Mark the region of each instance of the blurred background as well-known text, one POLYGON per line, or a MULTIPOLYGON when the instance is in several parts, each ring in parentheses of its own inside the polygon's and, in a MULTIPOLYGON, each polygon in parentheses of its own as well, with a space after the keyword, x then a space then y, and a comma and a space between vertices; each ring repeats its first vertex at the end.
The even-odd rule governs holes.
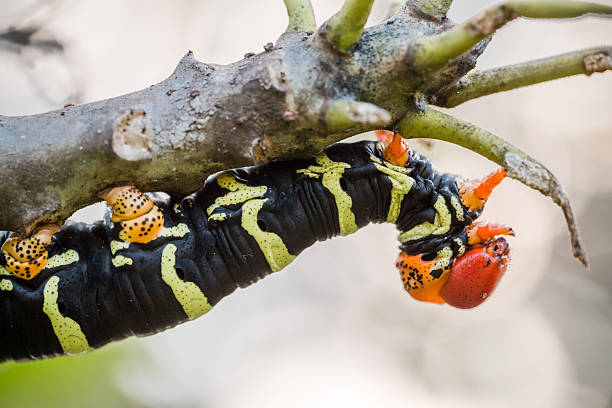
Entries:
MULTIPOLYGON (((572 199, 592 263, 587 272, 572 258, 562 212, 548 199, 512 180, 506 180, 489 201, 483 219, 512 225, 518 236, 511 240, 513 262, 493 297, 481 307, 470 311, 417 302, 404 292, 394 262, 397 255, 396 231, 389 225, 370 226, 351 236, 321 243, 308 250, 286 269, 228 297, 203 318, 149 338, 127 340, 83 356, 20 364, 0 364, 0 407, 305 407, 370 406, 407 407, 612 407, 612 238, 612 72, 559 80, 465 103, 450 112, 508 139, 547 165, 561 180, 572 199)), ((26 115, 116 96, 149 86, 166 78, 189 48, 200 61, 225 64, 241 59, 246 52, 260 52, 265 43, 276 40, 288 22, 282 0, 174 0, 104 0, 0 0, 0 34, 13 27, 25 32, 20 38, 0 38, 0 115, 26 115)), ((488 68, 611 42, 612 20, 587 18, 577 21, 516 21, 499 32, 479 61, 479 68, 488 68)), ((438 169, 478 178, 495 168, 494 163, 453 145, 437 142, 427 153, 438 169)), ((456 0, 448 15, 459 22, 493 2, 485 0, 456 0)), ((319 25, 341 7, 342 0, 312 0, 319 25)), ((391 0, 377 0, 369 23, 374 24, 385 17, 391 0)), ((88 220, 99 215, 99 207, 80 214, 88 220)))

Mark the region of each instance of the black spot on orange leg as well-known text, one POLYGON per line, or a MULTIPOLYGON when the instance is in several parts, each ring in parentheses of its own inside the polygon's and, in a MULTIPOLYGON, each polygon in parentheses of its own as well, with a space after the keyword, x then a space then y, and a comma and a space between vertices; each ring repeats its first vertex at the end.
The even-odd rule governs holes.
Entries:
POLYGON ((18 235, 14 233, 6 240, 2 246, 2 251, 7 263, 6 268, 11 274, 21 279, 30 280, 37 276, 47 264, 48 256, 47 248, 52 243, 52 237, 55 232, 59 231, 59 227, 52 225, 43 225, 36 230, 30 237, 22 238, 18 235))
POLYGON ((444 299, 440 296, 440 291, 448 279, 449 275, 448 270, 436 267, 436 259, 426 261, 422 259, 422 254, 416 255, 409 255, 403 250, 397 258, 396 265, 400 271, 405 290, 415 299, 422 301, 437 303, 441 304, 445 303, 444 299))
POLYGON ((113 210, 111 221, 120 223, 121 229, 119 233, 119 238, 125 242, 136 243, 147 243, 155 239, 160 235, 163 228, 164 220, 163 214, 157 205, 148 197, 139 190, 133 186, 122 186, 105 190, 99 194, 113 210))

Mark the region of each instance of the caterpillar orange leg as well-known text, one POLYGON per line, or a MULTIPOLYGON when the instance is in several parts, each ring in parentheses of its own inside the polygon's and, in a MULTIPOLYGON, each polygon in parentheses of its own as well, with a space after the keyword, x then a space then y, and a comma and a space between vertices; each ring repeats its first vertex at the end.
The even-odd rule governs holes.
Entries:
POLYGON ((494 188, 502 182, 508 172, 502 168, 499 169, 483 179, 462 184, 460 187, 460 196, 461 200, 466 207, 471 210, 475 210, 481 208, 487 200, 494 188))
POLYGON ((2 246, 2 252, 6 260, 6 269, 13 275, 21 279, 30 280, 37 276, 47 264, 48 256, 47 248, 51 244, 53 234, 59 231, 59 227, 52 225, 43 225, 37 229, 35 233, 31 236, 23 239, 14 232, 2 246))
POLYGON ((375 132, 379 140, 383 145, 383 158, 392 164, 403 167, 407 161, 410 153, 410 149, 407 142, 404 140, 398 132, 393 132, 385 130, 379 130, 375 132))
POLYGON ((497 236, 503 235, 514 236, 514 232, 512 228, 499 224, 494 223, 490 224, 486 224, 474 223, 465 230, 468 236, 468 245, 473 247, 481 244, 485 244, 497 236))
POLYGON ((163 228, 164 220, 163 214, 157 205, 148 197, 139 190, 133 186, 121 186, 102 191, 99 196, 105 200, 112 210, 112 221, 120 224, 119 238, 125 242, 134 243, 147 243, 159 237, 163 228))

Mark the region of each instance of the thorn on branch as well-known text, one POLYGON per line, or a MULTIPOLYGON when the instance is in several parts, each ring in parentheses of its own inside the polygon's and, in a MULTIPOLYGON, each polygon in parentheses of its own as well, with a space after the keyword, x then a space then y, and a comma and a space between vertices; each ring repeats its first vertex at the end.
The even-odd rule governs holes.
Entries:
POLYGON ((576 51, 517 64, 480 71, 475 71, 467 75, 436 97, 435 105, 446 107, 453 107, 470 100, 492 94, 569 76, 582 74, 589 75, 596 72, 602 72, 612 69, 612 46, 608 46, 576 51))
POLYGON ((536 190, 549 197, 562 208, 570 235, 573 254, 584 266, 588 267, 587 255, 583 245, 569 199, 558 179, 542 164, 505 140, 486 131, 476 126, 432 109, 409 111, 399 123, 399 130, 403 137, 409 138, 416 137, 442 140, 459 145, 477 153, 495 162, 507 170, 509 176, 536 190))
POLYGON ((517 17, 540 18, 572 18, 590 14, 612 15, 612 7, 591 3, 575 1, 551 1, 543 2, 531 0, 529 1, 511 1, 489 8, 477 15, 443 33, 427 37, 422 37, 412 42, 407 55, 407 61, 415 72, 422 74, 438 70, 448 63, 473 47, 482 40, 493 35, 495 31, 517 17))
POLYGON ((339 11, 327 21, 322 29, 325 31, 328 41, 337 49, 341 51, 347 52, 360 38, 372 8, 373 0, 345 0, 341 10, 339 11))
POLYGON ((284 0, 289 18, 289 23, 286 32, 300 32, 313 33, 316 29, 316 24, 314 12, 310 0, 284 0))
POLYGON ((373 128, 379 128, 388 125, 392 119, 389 112, 373 104, 365 102, 351 101, 342 99, 338 99, 330 103, 325 112, 325 122, 330 131, 334 132, 343 130, 360 125, 369 125, 373 128))

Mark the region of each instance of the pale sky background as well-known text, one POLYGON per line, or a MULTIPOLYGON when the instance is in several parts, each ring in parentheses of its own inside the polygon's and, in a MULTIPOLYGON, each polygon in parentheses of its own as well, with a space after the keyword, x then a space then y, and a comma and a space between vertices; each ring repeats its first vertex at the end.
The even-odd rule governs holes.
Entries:
MULTIPOLYGON (((612 180, 612 73, 565 79, 476 100, 448 112, 508 139, 547 165, 565 185, 581 222, 593 266, 587 273, 572 258, 562 213, 549 199, 513 180, 506 180, 491 198, 482 219, 512 225, 518 236, 511 240, 512 264, 495 294, 477 310, 465 311, 417 302, 405 293, 393 264, 397 255, 396 231, 390 225, 371 226, 347 238, 338 238, 312 247, 286 269, 228 297, 203 318, 156 336, 131 342, 145 348, 151 357, 143 364, 126 363, 117 368, 117 384, 140 405, 159 407, 336 407, 340 406, 433 407, 610 407, 612 399, 612 280, 611 276, 612 180)), ((288 23, 281 0, 73 1, 61 0, 45 2, 0 0, 0 25, 45 23, 39 37, 54 37, 66 44, 66 55, 0 53, 0 115, 23 115, 59 108, 77 91, 84 103, 139 90, 166 78, 188 49, 201 61, 225 64, 240 59, 248 51, 260 52, 265 43, 276 40, 288 23)), ((479 68, 488 68, 612 42, 612 19, 589 18, 576 21, 515 21, 498 33, 479 62, 479 68)), ((478 178, 496 167, 493 163, 461 148, 438 142, 428 154, 438 169, 478 178)), ((459 22, 494 2, 457 0, 448 15, 459 22)), ((319 24, 340 8, 341 0, 312 0, 319 24)), ((369 23, 380 22, 390 1, 377 0, 369 23)))

